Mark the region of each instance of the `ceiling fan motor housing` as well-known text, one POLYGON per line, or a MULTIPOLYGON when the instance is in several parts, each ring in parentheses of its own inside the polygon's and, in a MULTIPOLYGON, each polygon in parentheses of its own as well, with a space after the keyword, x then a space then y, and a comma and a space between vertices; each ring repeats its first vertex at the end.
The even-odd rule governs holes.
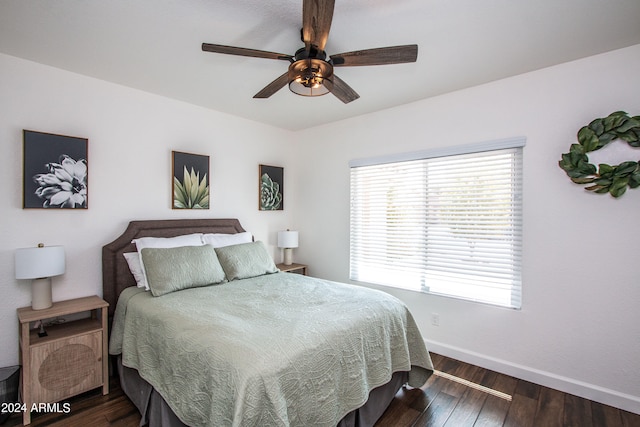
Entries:
POLYGON ((294 61, 289 67, 288 71, 289 81, 289 87, 291 91, 299 95, 306 96, 318 96, 323 95, 329 92, 328 88, 323 83, 325 79, 330 79, 333 74, 333 66, 326 59, 326 53, 311 46, 309 50, 302 48, 297 51, 293 59, 294 61))

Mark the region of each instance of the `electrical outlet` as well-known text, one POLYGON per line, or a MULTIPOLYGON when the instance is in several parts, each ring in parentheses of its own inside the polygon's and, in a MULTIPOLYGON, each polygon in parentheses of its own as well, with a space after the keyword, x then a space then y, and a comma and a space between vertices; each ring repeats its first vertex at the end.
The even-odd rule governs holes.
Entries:
POLYGON ((431 322, 433 326, 439 326, 440 324, 440 319, 439 314, 435 313, 432 313, 431 318, 431 322))

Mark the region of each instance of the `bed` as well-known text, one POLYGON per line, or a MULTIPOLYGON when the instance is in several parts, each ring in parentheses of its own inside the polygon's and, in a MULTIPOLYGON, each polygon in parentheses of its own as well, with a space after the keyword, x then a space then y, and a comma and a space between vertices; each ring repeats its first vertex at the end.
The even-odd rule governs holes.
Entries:
POLYGON ((220 238, 246 236, 246 232, 237 219, 133 220, 122 234, 103 248, 103 297, 108 302, 111 326, 109 352, 115 359, 121 386, 142 414, 141 425, 160 426, 373 426, 403 385, 421 387, 432 373, 433 365, 410 312, 401 302, 385 293, 361 287, 278 271, 261 242, 254 241, 216 246, 192 247, 188 244, 169 249, 148 247, 140 251, 151 290, 140 288, 124 255, 137 253, 136 238, 139 244, 145 238, 165 239, 200 234, 220 238))

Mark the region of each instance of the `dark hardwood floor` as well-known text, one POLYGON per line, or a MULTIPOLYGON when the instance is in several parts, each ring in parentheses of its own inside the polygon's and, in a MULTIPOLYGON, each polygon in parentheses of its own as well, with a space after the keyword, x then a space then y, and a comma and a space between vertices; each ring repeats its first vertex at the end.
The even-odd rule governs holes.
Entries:
POLYGON ((396 426, 409 427, 438 426, 455 427, 459 426, 490 427, 496 426, 541 427, 566 426, 587 427, 640 427, 640 415, 635 414, 575 396, 432 353, 432 357, 436 372, 421 389, 400 390, 376 427, 396 426), (449 374, 456 378, 450 379, 449 374))
MULTIPOLYGON (((583 427, 640 427, 640 415, 635 414, 528 382, 432 353, 433 362, 437 371, 421 389, 401 389, 392 403, 375 427, 412 427, 435 426, 458 427, 472 426, 483 427, 503 426, 534 427, 570 426, 583 427)), ((42 414, 33 417, 31 426, 76 427, 100 427, 104 426, 135 427, 139 425, 140 417, 135 407, 123 393, 116 381, 112 381, 110 395, 102 396, 99 390, 81 395, 68 401, 71 405, 71 414, 42 414)), ((11 427, 22 425, 22 417, 16 413, 2 426, 11 427)))

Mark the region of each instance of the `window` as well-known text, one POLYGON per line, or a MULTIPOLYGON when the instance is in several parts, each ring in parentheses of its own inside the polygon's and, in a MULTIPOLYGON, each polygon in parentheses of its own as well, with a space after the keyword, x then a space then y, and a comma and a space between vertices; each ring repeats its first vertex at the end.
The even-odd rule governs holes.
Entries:
POLYGON ((523 138, 375 159, 351 161, 350 276, 352 280, 379 284, 472 300, 514 308, 521 307, 522 153, 523 138))

